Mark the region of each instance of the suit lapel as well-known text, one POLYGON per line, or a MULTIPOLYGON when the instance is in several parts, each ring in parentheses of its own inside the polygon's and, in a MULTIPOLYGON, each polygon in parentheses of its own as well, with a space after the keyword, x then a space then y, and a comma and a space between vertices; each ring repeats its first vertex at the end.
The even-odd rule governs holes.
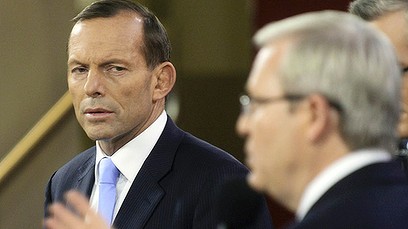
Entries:
POLYGON ((91 195, 93 187, 95 180, 95 175, 94 171, 95 165, 96 150, 94 146, 91 148, 87 150, 90 151, 88 155, 90 155, 88 159, 78 168, 78 178, 77 182, 75 186, 75 189, 82 193, 83 193, 89 198, 91 195))
POLYGON ((164 192, 157 183, 157 182, 152 179, 147 178, 145 179, 136 179, 133 183, 115 219, 114 224, 117 228, 143 228, 148 219, 163 196, 164 192))
POLYGON ((143 228, 150 217, 165 194, 165 190, 163 190, 159 183, 162 178, 168 174, 172 166, 176 151, 184 133, 176 127, 169 117, 163 132, 155 146, 144 163, 141 169, 137 175, 115 219, 114 224, 117 228, 143 228))

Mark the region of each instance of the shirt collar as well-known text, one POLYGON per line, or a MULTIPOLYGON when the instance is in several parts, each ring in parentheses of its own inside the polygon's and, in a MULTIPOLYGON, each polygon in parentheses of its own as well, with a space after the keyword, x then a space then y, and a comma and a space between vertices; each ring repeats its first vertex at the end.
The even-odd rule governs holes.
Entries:
MULTIPOLYGON (((120 172, 128 181, 133 182, 137 174, 148 156, 158 140, 163 131, 167 121, 167 115, 164 110, 161 115, 145 130, 114 153, 111 157, 113 162, 120 172)), ((109 157, 103 151, 100 147, 98 141, 96 141, 96 157, 95 176, 95 180, 98 181, 99 177, 98 168, 100 160, 105 157, 109 157)))
POLYGON ((301 221, 310 209, 326 191, 336 183, 345 177, 357 170, 365 166, 372 164, 391 160, 392 156, 387 152, 383 150, 379 149, 365 149, 351 152, 345 156, 337 160, 332 164, 316 176, 307 186, 303 194, 298 208, 296 212, 296 216, 297 220, 301 221))

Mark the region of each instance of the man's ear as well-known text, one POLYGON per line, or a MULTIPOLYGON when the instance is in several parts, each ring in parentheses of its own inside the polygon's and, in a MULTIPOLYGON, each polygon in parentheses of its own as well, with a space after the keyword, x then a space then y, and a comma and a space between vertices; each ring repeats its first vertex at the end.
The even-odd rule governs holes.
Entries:
POLYGON ((329 132, 333 130, 334 125, 339 122, 335 120, 336 116, 334 115, 329 103, 326 98, 322 96, 317 94, 312 95, 308 96, 308 102, 310 113, 309 126, 307 132, 307 138, 311 141, 316 142, 326 137, 329 132))
POLYGON ((163 62, 155 68, 154 73, 153 71, 154 77, 153 75, 154 79, 155 82, 153 92, 153 100, 159 100, 165 97, 169 94, 173 87, 176 81, 176 72, 175 68, 172 63, 168 62, 163 62))

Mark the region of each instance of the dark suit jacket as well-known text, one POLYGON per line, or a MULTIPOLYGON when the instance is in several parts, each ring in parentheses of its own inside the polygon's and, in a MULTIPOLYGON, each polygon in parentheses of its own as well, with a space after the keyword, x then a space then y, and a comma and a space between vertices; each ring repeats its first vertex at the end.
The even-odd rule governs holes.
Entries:
POLYGON ((375 228, 382 229, 388 228, 393 229, 404 228, 408 228, 408 181, 398 161, 383 163, 378 163, 367 166, 355 172, 341 180, 324 194, 313 206, 302 221, 290 228, 311 228, 315 229, 322 228, 327 228, 334 229, 339 228, 350 229, 354 228, 359 229, 371 229, 375 228))
MULTIPOLYGON (((238 176, 242 177, 246 175, 247 169, 229 154, 177 128, 169 117, 161 136, 136 177, 114 221, 114 225, 117 229, 162 228, 206 228, 216 228, 217 223, 214 209, 217 187, 227 179, 238 176)), ((53 201, 63 201, 63 194, 68 190, 77 189, 89 197, 92 191, 95 178, 94 174, 95 160, 95 146, 77 156, 57 171, 49 181, 46 191, 45 208, 53 201)), ((271 228, 269 213, 265 205, 256 223, 252 228, 271 228)))

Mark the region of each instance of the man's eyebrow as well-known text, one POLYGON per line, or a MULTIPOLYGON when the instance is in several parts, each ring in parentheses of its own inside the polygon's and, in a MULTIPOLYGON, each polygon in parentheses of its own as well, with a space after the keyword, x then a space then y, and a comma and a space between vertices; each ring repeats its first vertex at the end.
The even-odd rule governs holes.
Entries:
POLYGON ((69 59, 67 63, 69 65, 77 64, 80 65, 85 65, 83 63, 76 59, 69 59))
POLYGON ((104 66, 117 63, 127 64, 127 61, 125 61, 121 59, 117 58, 111 58, 113 59, 109 59, 99 64, 99 65, 104 66))

